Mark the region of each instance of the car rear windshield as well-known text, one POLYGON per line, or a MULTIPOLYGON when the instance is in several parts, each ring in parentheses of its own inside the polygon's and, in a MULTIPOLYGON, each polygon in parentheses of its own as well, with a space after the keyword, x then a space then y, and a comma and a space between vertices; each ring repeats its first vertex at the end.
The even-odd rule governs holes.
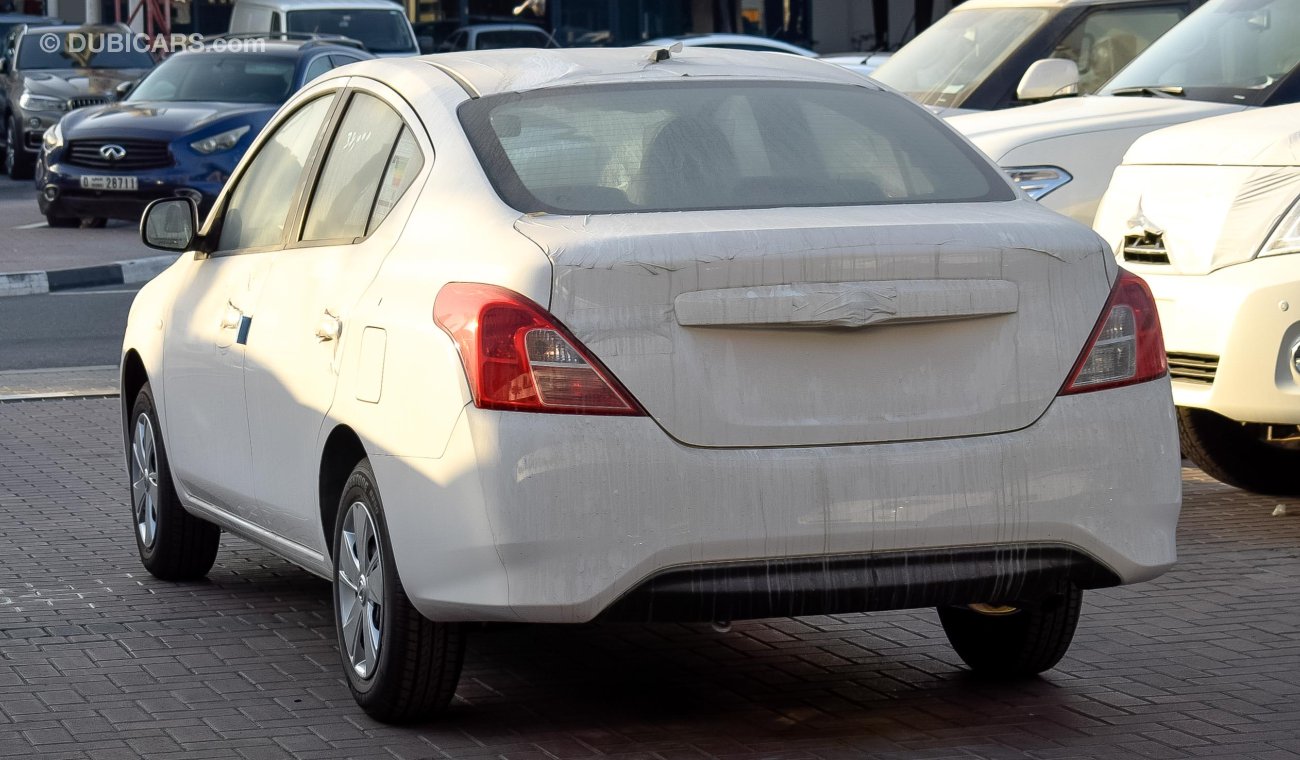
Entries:
POLYGON ((1014 193, 993 167, 938 120, 896 94, 851 85, 759 82, 675 82, 650 84, 582 86, 497 95, 466 102, 460 109, 461 122, 490 180, 503 200, 518 211, 576 214, 785 207, 995 201, 1013 200, 1014 193))
POLYGON ((371 53, 405 53, 415 51, 415 43, 410 34, 409 23, 401 10, 323 9, 290 11, 287 15, 287 31, 295 33, 329 34, 340 35, 362 42, 371 53))
POLYGON ((284 102, 292 91, 295 64, 293 60, 269 58, 265 56, 197 53, 173 57, 161 64, 133 90, 127 101, 180 101, 278 104, 284 102))
POLYGON ((475 47, 479 50, 490 50, 512 48, 546 48, 550 42, 550 38, 545 32, 528 30, 497 30, 479 32, 475 40, 475 47))
POLYGON ((23 70, 116 69, 148 69, 154 65, 154 60, 148 53, 135 48, 130 37, 123 34, 108 34, 80 31, 61 34, 56 42, 51 42, 50 33, 39 33, 34 31, 23 35, 19 45, 16 67, 23 70))

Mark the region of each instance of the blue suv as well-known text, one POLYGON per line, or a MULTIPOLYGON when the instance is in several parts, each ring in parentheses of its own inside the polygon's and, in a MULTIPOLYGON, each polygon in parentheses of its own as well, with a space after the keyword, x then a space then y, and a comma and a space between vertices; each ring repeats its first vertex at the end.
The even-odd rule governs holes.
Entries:
POLYGON ((282 103, 305 84, 333 68, 374 57, 338 39, 239 39, 245 52, 235 52, 235 40, 213 41, 207 48, 174 54, 142 79, 118 103, 76 110, 46 131, 35 177, 39 206, 51 227, 102 226, 108 218, 137 221, 148 202, 164 197, 190 197, 198 203, 201 212, 206 214, 247 148, 282 103))

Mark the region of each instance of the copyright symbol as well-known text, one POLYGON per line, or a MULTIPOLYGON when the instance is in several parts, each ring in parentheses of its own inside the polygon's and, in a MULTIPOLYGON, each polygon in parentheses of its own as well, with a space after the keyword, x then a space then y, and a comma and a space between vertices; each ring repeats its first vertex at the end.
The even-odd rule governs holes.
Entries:
POLYGON ((48 53, 52 53, 58 51, 61 45, 58 35, 51 33, 47 33, 40 36, 39 45, 41 50, 48 53))

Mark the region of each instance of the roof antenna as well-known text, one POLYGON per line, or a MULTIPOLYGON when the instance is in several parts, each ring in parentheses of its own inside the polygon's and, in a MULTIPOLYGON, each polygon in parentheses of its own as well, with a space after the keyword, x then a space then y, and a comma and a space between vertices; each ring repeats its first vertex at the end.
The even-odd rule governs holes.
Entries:
POLYGON ((672 53, 680 53, 683 48, 683 44, 679 41, 666 48, 659 48, 653 51, 650 58, 652 63, 657 63, 669 60, 672 53))

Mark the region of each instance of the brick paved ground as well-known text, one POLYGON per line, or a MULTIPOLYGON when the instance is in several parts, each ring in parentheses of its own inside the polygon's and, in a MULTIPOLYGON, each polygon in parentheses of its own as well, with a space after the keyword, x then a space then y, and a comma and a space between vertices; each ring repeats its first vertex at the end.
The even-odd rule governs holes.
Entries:
POLYGON ((355 709, 338 671, 326 584, 244 542, 227 538, 209 582, 187 586, 157 582, 139 570, 129 530, 117 444, 115 399, 0 403, 0 757, 81 758, 498 758, 502 760, 846 760, 858 758, 1297 758, 1300 750, 1300 502, 1251 497, 1185 470, 1187 503, 1180 535, 1183 559, 1177 570, 1150 584, 1090 593, 1076 644, 1060 667, 1039 681, 993 686, 963 675, 931 611, 744 623, 724 635, 704 626, 497 627, 476 633, 453 713, 441 723, 402 729, 377 725, 355 709), (1272 516, 1278 503, 1290 505, 1291 516, 1272 516))

